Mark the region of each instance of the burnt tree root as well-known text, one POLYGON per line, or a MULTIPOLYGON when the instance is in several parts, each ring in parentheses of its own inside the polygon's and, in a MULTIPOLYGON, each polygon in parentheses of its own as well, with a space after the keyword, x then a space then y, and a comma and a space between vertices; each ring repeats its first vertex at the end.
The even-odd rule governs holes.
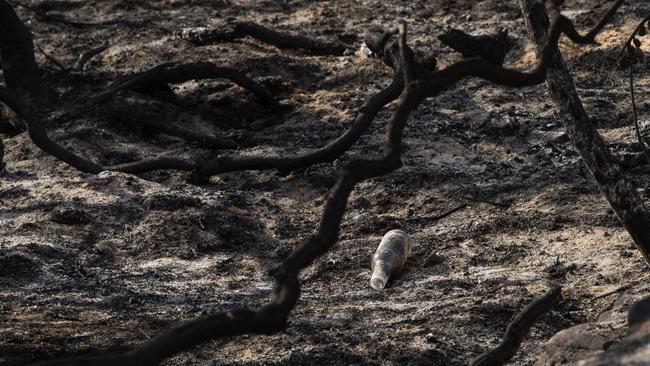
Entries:
MULTIPOLYGON (((351 161, 345 168, 328 195, 318 230, 294 250, 272 273, 275 280, 271 301, 255 310, 233 310, 189 320, 132 350, 125 352, 92 357, 82 357, 41 363, 40 365, 156 365, 166 358, 209 340, 245 334, 271 334, 284 330, 287 326, 287 319, 296 305, 300 295, 299 273, 332 248, 338 241, 341 222, 346 209, 348 199, 356 184, 362 181, 388 174, 401 167, 402 138, 410 113, 425 99, 435 96, 465 78, 474 76, 483 78, 501 85, 518 87, 536 85, 543 82, 559 38, 562 32, 577 43, 591 43, 598 31, 592 31, 586 36, 579 35, 570 21, 554 11, 545 47, 537 67, 531 72, 523 72, 506 69, 480 60, 465 60, 439 71, 433 72, 414 61, 406 43, 406 24, 401 24, 395 32, 399 32, 398 40, 401 72, 404 78, 404 88, 386 129, 384 150, 380 158, 351 161)), ((598 25, 601 29, 622 1, 618 1, 598 25)), ((547 0, 546 6, 556 7, 554 0, 547 0)))
POLYGON ((561 287, 557 286, 549 290, 548 292, 537 298, 514 317, 507 327, 503 340, 498 346, 480 355, 469 363, 470 366, 500 366, 506 364, 516 353, 529 330, 534 324, 540 316, 550 311, 553 307, 561 298, 561 287))
POLYGON ((231 42, 248 36, 268 44, 273 45, 281 49, 303 49, 315 55, 327 55, 342 56, 346 49, 342 44, 325 42, 302 36, 283 33, 277 31, 251 22, 239 22, 232 25, 228 25, 214 28, 189 28, 181 30, 178 34, 181 38, 198 45, 204 45, 225 42, 231 42))

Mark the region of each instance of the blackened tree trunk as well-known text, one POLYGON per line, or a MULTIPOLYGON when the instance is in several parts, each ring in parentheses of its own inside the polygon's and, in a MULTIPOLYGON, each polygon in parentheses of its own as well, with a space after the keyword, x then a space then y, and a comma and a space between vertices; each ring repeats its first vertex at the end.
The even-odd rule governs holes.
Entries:
MULTIPOLYGON (((590 120, 576 91, 573 80, 559 50, 556 46, 555 53, 553 60, 549 66, 546 83, 551 96, 558 108, 560 117, 573 144, 611 206, 631 236, 637 248, 650 265, 650 213, 633 186, 623 175, 619 164, 611 154, 604 141, 590 120)), ((549 25, 548 15, 546 9, 540 2, 533 0, 519 0, 523 12, 525 16, 529 34, 539 51, 544 45, 547 29, 549 25)))
POLYGON ((0 0, 0 55, 4 77, 7 86, 17 92, 20 96, 41 107, 50 103, 54 98, 54 92, 46 85, 41 76, 41 72, 35 61, 32 38, 31 34, 9 4, 4 0, 0 0))

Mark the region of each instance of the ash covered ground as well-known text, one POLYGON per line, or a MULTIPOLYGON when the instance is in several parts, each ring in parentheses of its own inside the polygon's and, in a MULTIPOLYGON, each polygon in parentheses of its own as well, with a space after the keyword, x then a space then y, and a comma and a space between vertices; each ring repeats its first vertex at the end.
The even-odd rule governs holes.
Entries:
MULTIPOLYGON (((243 336, 210 342, 165 361, 163 365, 398 365, 460 365, 499 343, 511 317, 553 283, 564 286, 564 300, 538 321, 512 362, 520 366, 555 357, 545 343, 560 330, 582 324, 591 339, 618 340, 626 331, 625 315, 630 303, 649 294, 647 267, 568 140, 544 86, 510 90, 473 78, 424 103, 412 114, 405 135, 404 166, 392 174, 359 184, 350 199, 337 246, 302 273, 303 294, 285 332, 269 336, 243 336), (382 292, 370 289, 370 258, 384 233, 398 227, 413 236, 413 252, 402 272, 382 292), (430 218, 467 202, 467 207, 439 220, 430 218)), ((0 179, 0 364, 19 365, 60 357, 123 350, 143 342, 183 320, 228 309, 259 306, 270 298, 272 279, 267 272, 317 228, 327 193, 347 160, 381 155, 384 128, 395 103, 382 110, 362 139, 338 160, 283 175, 270 171, 220 174, 201 187, 188 182, 188 174, 167 171, 134 175, 118 173, 84 174, 41 152, 26 134, 5 138, 7 171, 0 179)), ((172 112, 169 122, 208 133, 246 133, 244 147, 226 153, 291 155, 322 146, 345 131, 366 99, 390 83, 392 71, 380 61, 361 53, 363 34, 373 27, 392 27, 399 19, 409 22, 410 45, 421 54, 434 54, 444 66, 461 58, 436 38, 451 26, 473 34, 489 34, 504 28, 517 41, 505 64, 522 69, 534 66, 535 55, 516 1, 229 1, 185 0, 149 1, 22 1, 43 11, 82 20, 147 20, 143 23, 75 27, 44 20, 25 8, 16 8, 42 51, 35 53, 48 81, 62 95, 60 111, 47 118, 50 137, 82 155, 108 165, 171 153, 186 157, 216 155, 182 139, 134 125, 125 113, 93 113, 68 119, 68 112, 121 77, 166 62, 206 61, 238 69, 270 89, 290 110, 270 115, 248 92, 223 79, 173 84, 174 102, 128 91, 114 97, 105 105, 136 95, 172 112), (325 40, 344 40, 352 49, 343 56, 313 56, 301 50, 282 50, 250 38, 200 47, 176 37, 181 28, 217 25, 237 21, 253 21, 275 29, 325 40), (70 66, 81 53, 107 41, 109 49, 92 59, 81 72, 60 71, 44 53, 70 66)), ((650 13, 648 2, 629 1, 591 47, 560 44, 586 108, 613 151, 619 155, 636 149, 626 73, 615 68, 615 55, 639 20, 650 13)), ((566 2, 565 12, 582 29, 588 29, 605 12, 609 3, 584 0, 566 2)), ((636 81, 642 132, 650 129, 650 79, 647 62, 640 65, 636 81)), ((604 352, 597 345, 562 354, 571 363, 604 352)), ((648 174, 637 170, 627 172, 644 198, 649 199, 648 174)))

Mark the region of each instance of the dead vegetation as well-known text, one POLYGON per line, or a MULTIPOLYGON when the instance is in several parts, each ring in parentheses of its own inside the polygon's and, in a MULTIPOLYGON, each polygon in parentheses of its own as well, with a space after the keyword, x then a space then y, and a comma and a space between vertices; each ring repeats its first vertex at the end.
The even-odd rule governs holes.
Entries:
MULTIPOLYGON (((271 119, 282 119, 293 108, 279 102, 273 92, 238 69, 208 62, 164 63, 134 75, 122 77, 83 103, 64 110, 57 110, 57 97, 48 85, 44 84, 34 58, 31 38, 8 4, 0 0, 2 22, 7 34, 22 35, 15 39, 0 39, 5 87, 0 87, 0 99, 17 116, 6 129, 19 134, 22 121, 32 142, 45 152, 85 173, 116 172, 138 174, 167 170, 188 172, 187 179, 194 184, 205 185, 215 175, 233 172, 275 170, 284 175, 319 164, 336 161, 361 139, 383 108, 396 101, 385 129, 384 152, 375 159, 353 159, 340 166, 323 203, 318 229, 290 251, 279 256, 280 262, 269 271, 275 282, 270 301, 261 307, 223 311, 197 317, 175 326, 147 342, 124 351, 107 351, 97 356, 52 357, 41 365, 154 365, 207 341, 250 334, 272 334, 284 331, 301 294, 300 274, 326 254, 341 240, 340 232, 353 190, 362 182, 390 174, 403 166, 403 133, 412 114, 428 99, 437 97, 465 79, 475 78, 510 88, 523 88, 546 83, 551 97, 555 102, 569 139, 643 257, 648 261, 650 215, 641 196, 588 117, 557 46, 563 34, 575 44, 592 44, 625 1, 616 0, 588 33, 582 35, 576 29, 573 21, 561 14, 558 3, 552 0, 541 3, 521 0, 520 4, 538 53, 536 65, 530 71, 520 71, 502 65, 512 47, 506 33, 489 37, 474 37, 457 30, 440 39, 463 55, 463 59, 441 67, 434 54, 410 46, 406 21, 379 31, 368 31, 363 44, 393 72, 392 82, 362 103, 347 131, 323 146, 291 156, 243 153, 226 155, 217 150, 253 144, 240 136, 211 135, 175 124, 181 113, 156 104, 150 98, 173 104, 179 100, 168 84, 178 84, 193 80, 215 79, 228 80, 251 93, 271 119), (60 119, 105 112, 119 119, 218 151, 202 156, 175 155, 171 154, 116 164, 98 163, 52 140, 46 131, 53 115, 60 119), (480 47, 494 41, 494 47, 480 47)), ((246 37, 284 49, 300 49, 311 55, 340 56, 353 49, 340 42, 328 42, 284 33, 250 22, 237 22, 209 28, 182 29, 179 37, 201 46, 236 41, 246 37)), ((473 361, 474 365, 503 364, 513 356, 535 319, 552 308, 560 293, 560 287, 554 289, 534 302, 512 321, 501 344, 473 361)), ((86 224, 92 221, 83 211, 73 209, 52 214, 52 222, 68 225, 86 224)), ((77 22, 22 4, 44 19, 72 26, 86 27, 122 24, 115 22, 77 22)), ((61 73, 82 72, 89 59, 105 51, 106 45, 80 55, 73 68, 61 67, 61 73)), ((640 50, 635 40, 647 22, 646 18, 626 43, 626 50, 640 50)), ((476 197, 474 202, 486 202, 496 206, 504 205, 476 197)), ((433 217, 442 218, 456 212, 458 208, 433 217)), ((637 122, 637 136, 644 147, 637 122)))

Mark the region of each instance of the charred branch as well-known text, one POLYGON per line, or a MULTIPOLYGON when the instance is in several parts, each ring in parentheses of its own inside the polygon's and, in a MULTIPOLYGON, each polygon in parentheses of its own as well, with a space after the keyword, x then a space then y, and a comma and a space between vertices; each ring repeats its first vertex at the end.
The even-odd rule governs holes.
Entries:
POLYGON ((646 156, 646 162, 650 163, 650 154, 647 146, 642 137, 639 125, 635 96, 634 79, 634 66, 642 56, 641 44, 643 43, 638 38, 645 36, 650 29, 650 15, 641 21, 628 38, 622 48, 618 53, 616 57, 618 66, 622 68, 627 66, 629 85, 630 97, 633 120, 636 134, 638 142, 642 145, 646 156))
POLYGON ((100 54, 106 50, 109 46, 109 42, 105 42, 97 47, 89 50, 80 54, 78 58, 72 68, 75 71, 83 71, 85 64, 89 61, 94 57, 100 54))
POLYGON ((648 15, 637 25, 624 44, 620 51, 616 54, 616 59, 619 67, 623 68, 627 65, 635 63, 640 52, 641 41, 636 37, 644 37, 650 30, 650 15, 648 15))
POLYGON ((248 36, 268 44, 273 45, 281 49, 303 49, 315 55, 329 55, 342 56, 346 49, 343 45, 336 43, 329 43, 302 36, 283 33, 277 31, 251 22, 238 22, 233 25, 213 28, 191 28, 180 30, 179 35, 181 38, 198 45, 204 45, 225 42, 231 42, 248 36))

